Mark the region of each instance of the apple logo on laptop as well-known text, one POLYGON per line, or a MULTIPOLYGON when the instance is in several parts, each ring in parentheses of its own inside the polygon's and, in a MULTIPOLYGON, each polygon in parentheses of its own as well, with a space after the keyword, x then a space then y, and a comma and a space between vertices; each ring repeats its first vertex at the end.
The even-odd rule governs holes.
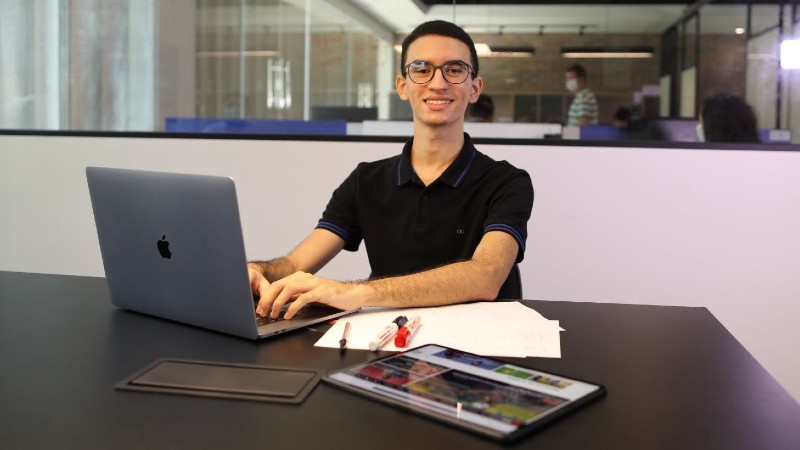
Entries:
POLYGON ((171 258, 172 254, 169 248, 169 241, 166 240, 166 236, 164 234, 161 239, 157 241, 157 245, 158 251, 162 258, 169 259, 171 258))

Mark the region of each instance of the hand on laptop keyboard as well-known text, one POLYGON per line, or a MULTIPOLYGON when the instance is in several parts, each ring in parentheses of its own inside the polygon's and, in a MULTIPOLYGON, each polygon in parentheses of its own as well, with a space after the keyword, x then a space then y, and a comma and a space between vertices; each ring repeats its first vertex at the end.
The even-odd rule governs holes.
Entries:
POLYGON ((284 320, 282 316, 280 316, 277 318, 266 317, 256 314, 256 320, 257 326, 261 326, 284 320))

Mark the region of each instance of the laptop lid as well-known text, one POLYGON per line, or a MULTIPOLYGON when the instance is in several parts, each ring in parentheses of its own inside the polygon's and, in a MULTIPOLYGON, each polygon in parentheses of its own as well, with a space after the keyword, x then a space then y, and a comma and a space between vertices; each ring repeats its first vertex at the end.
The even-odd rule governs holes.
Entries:
POLYGON ((310 308, 303 317, 257 326, 253 300, 246 268, 246 260, 235 186, 231 178, 217 176, 182 174, 111 168, 87 167, 86 172, 90 195, 111 302, 118 307, 251 339, 269 336, 334 318, 350 312, 327 308, 310 308))

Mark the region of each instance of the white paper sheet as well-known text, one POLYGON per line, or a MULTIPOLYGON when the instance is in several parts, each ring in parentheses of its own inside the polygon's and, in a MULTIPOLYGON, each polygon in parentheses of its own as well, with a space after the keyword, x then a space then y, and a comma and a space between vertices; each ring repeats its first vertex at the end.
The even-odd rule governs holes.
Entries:
POLYGON ((560 327, 558 321, 547 319, 537 312, 517 302, 480 302, 439 307, 406 309, 366 309, 359 313, 341 318, 314 346, 338 348, 346 321, 352 325, 347 343, 347 348, 367 350, 369 342, 380 330, 398 316, 403 315, 409 318, 415 315, 421 316, 421 324, 407 348, 397 348, 392 340, 380 349, 386 351, 400 351, 430 343, 442 345, 486 356, 527 357, 560 357, 560 327))

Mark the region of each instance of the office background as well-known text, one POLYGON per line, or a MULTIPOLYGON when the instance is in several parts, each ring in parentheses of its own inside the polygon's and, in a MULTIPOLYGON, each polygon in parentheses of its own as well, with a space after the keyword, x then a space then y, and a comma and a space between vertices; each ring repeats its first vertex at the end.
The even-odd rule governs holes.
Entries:
MULTIPOLYGON (((754 106, 761 126, 790 130, 793 142, 798 143, 798 73, 780 68, 779 43, 797 35, 797 1, 743 4, 647 2, 639 7, 587 1, 536 5, 426 5, 424 1, 311 0, 162 0, 0 0, 0 270, 103 276, 83 171, 87 164, 225 175, 237 179, 248 256, 259 258, 286 253, 315 223, 331 191, 358 161, 376 159, 397 153, 401 141, 333 137, 331 141, 172 138, 148 134, 135 137, 114 132, 159 132, 170 117, 287 120, 311 119, 315 108, 342 108, 342 114, 370 110, 380 119, 407 118, 407 105, 397 101, 393 88, 398 56, 393 47, 415 25, 430 18, 453 19, 497 52, 481 59, 481 72, 489 81, 486 92, 495 96, 499 121, 559 123, 569 99, 563 87, 563 69, 574 61, 586 65, 605 122, 618 104, 631 106, 644 116, 694 119, 702 96, 720 88, 743 96, 754 106), (602 48, 653 47, 650 58, 564 58, 560 50, 573 45, 602 48), (69 135, 70 130, 111 133, 89 136, 69 135)), ((706 306, 795 397, 800 400, 800 361, 787 350, 800 339, 795 323, 800 289, 794 272, 800 256, 797 147, 652 146, 526 142, 481 143, 485 153, 516 163, 532 174, 537 194, 527 258, 522 266, 525 296, 540 299, 706 306)), ((342 255, 322 274, 347 279, 367 276, 366 258, 359 253, 342 255)))
POLYGON ((714 92, 740 94, 755 108, 760 127, 793 130, 793 142, 800 143, 800 85, 798 71, 781 68, 791 59, 780 52, 782 41, 798 38, 798 0, 750 2, 704 0, 693 3, 662 1, 599 2, 595 1, 458 2, 411 0, 378 1, 370 0, 32 0, 0 0, 3 13, 0 46, 0 128, 123 131, 161 131, 168 117, 313 120, 315 108, 338 107, 342 119, 373 109, 377 119, 408 119, 410 111, 393 91, 399 56, 394 48, 417 23, 431 19, 455 20, 483 44, 481 71, 487 81, 485 92, 495 97, 497 121, 563 123, 570 97, 564 88, 563 70, 575 61, 587 67, 590 87, 598 97, 601 123, 609 123, 616 108, 624 105, 643 117, 696 118, 701 99, 714 92), (568 50, 584 49, 583 56, 570 59, 568 50), (623 57, 610 58, 606 51, 623 52, 623 57))

